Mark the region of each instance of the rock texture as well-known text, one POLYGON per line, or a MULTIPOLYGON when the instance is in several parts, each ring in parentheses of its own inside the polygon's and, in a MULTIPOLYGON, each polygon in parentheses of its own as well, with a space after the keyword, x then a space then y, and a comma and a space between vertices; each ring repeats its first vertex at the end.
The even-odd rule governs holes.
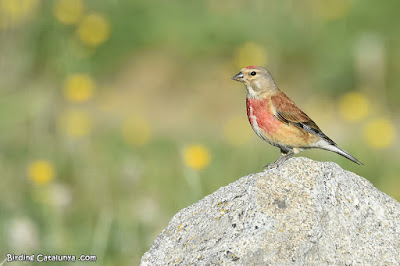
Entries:
POLYGON ((174 216, 165 230, 158 236, 150 250, 142 256, 141 265, 289 265, 400 265, 400 204, 389 196, 381 192, 365 179, 341 168, 337 164, 317 162, 304 158, 294 158, 289 160, 279 169, 273 169, 244 177, 206 197, 197 203, 182 210, 174 216))

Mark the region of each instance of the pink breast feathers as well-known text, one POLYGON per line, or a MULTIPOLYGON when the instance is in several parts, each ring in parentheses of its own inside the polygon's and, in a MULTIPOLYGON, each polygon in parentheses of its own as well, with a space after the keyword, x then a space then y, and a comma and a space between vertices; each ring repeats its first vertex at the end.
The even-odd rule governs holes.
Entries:
POLYGON ((273 114, 271 110, 271 106, 269 98, 259 100, 246 98, 247 109, 247 113, 249 121, 253 128, 256 133, 261 137, 260 135, 267 135, 267 136, 263 136, 268 138, 268 136, 273 134, 277 130, 281 123, 273 114))

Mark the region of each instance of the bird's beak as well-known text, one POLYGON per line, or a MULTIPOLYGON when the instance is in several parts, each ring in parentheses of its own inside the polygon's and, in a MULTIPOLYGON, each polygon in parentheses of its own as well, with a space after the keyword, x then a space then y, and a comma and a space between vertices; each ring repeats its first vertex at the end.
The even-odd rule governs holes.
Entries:
POLYGON ((232 77, 232 79, 238 81, 242 81, 242 80, 244 76, 242 72, 239 72, 239 73, 232 77))

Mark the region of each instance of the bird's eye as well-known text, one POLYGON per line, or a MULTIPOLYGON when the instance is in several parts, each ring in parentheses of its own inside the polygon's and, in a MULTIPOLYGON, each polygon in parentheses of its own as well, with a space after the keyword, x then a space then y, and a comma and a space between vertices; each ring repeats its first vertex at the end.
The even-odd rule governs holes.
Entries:
POLYGON ((253 76, 257 75, 256 74, 255 70, 254 72, 253 70, 250 74, 253 76))

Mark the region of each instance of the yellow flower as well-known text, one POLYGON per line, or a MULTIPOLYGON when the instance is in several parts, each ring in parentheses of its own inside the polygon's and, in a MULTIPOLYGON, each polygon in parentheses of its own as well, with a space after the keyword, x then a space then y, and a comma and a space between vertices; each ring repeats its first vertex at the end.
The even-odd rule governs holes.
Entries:
POLYGON ((241 117, 231 117, 226 123, 224 126, 223 131, 225 137, 228 142, 232 145, 239 146, 237 145, 242 145, 248 142, 252 136, 252 131, 250 126, 247 120, 241 117))
POLYGON ((66 98, 70 101, 75 102, 84 102, 91 98, 93 94, 93 92, 95 88, 95 83, 91 77, 88 74, 76 73, 67 78, 65 82, 64 89, 64 94, 66 98))
POLYGON ((234 62, 237 68, 242 68, 251 65, 256 65, 265 66, 267 62, 267 53, 265 49, 260 45, 255 43, 247 42, 249 43, 245 43, 237 49, 236 54, 235 52, 234 62))
POLYGON ((147 120, 141 117, 136 116, 132 116, 122 123, 122 136, 125 141, 129 144, 135 146, 141 146, 146 144, 149 142, 151 134, 151 129, 150 125, 147 120))
POLYGON ((83 137, 87 135, 91 132, 92 126, 92 117, 88 112, 80 110, 67 110, 60 116, 59 123, 59 129, 69 137, 77 139, 83 137))
POLYGON ((198 144, 196 145, 192 145, 185 148, 183 152, 183 157, 184 161, 187 166, 196 170, 200 170, 206 167, 210 164, 211 158, 210 152, 209 152, 207 148, 202 145, 198 144))
POLYGON ((38 4, 38 0, 0 0, 0 28, 7 28, 18 24, 25 21, 28 18, 36 11, 38 4))
POLYGON ((364 94, 357 92, 350 92, 344 95, 343 95, 339 101, 339 110, 341 115, 345 120, 353 122, 358 121, 366 117, 366 116, 369 112, 369 104, 368 100, 364 94))
POLYGON ((383 149, 389 147, 394 142, 396 134, 396 130, 393 124, 390 120, 383 118, 379 118, 371 121, 366 124, 364 130, 364 137, 367 144, 376 149, 383 149))
POLYGON ((54 179, 54 169, 51 163, 47 161, 43 160, 38 160, 31 163, 28 169, 28 174, 30 178, 34 183, 42 185, 49 183, 50 181, 54 179))
POLYGON ((77 34, 80 40, 86 45, 91 47, 95 47, 105 42, 109 38, 110 32, 110 26, 109 22, 106 17, 100 14, 90 14, 83 18, 79 25, 77 30, 77 34))
POLYGON ((84 8, 84 3, 80 0, 58 0, 54 2, 53 10, 53 14, 58 21, 64 24, 69 25, 76 24, 81 18, 83 14, 84 8))
POLYGON ((327 21, 330 21, 339 19, 345 16, 349 13, 351 6, 351 0, 338 0, 332 1, 320 0, 316 0, 314 1, 316 10, 314 11, 316 12, 318 16, 327 21))

